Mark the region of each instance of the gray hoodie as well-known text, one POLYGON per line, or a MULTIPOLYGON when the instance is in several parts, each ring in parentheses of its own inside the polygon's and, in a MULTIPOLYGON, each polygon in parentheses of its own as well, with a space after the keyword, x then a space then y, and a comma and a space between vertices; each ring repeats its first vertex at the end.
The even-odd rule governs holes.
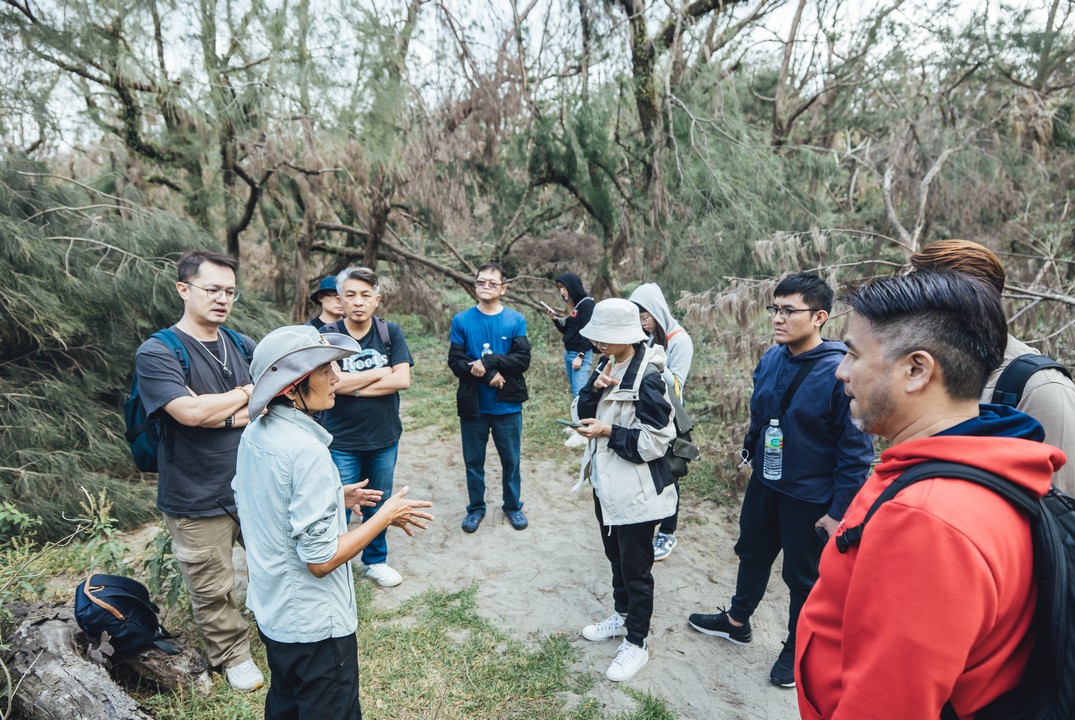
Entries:
POLYGON ((646 310, 656 321, 664 331, 667 338, 667 368, 679 382, 681 388, 685 385, 690 369, 694 352, 693 341, 672 315, 661 289, 656 283, 647 283, 638 287, 628 299, 646 310))

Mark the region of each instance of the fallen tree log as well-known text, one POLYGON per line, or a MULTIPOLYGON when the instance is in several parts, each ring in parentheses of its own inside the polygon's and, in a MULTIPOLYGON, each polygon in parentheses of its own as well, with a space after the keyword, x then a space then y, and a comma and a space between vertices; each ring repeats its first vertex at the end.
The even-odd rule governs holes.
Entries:
MULTIPOLYGON (((22 606, 9 608, 14 616, 13 629, 3 660, 11 672, 14 690, 14 705, 21 717, 27 720, 72 720, 76 718, 92 718, 104 720, 152 720, 112 677, 103 664, 86 659, 82 651, 90 645, 74 619, 73 610, 69 605, 55 606, 22 606)), ((117 674, 124 677, 136 676, 159 687, 173 689, 184 687, 206 695, 211 685, 206 662, 197 651, 179 646, 180 652, 172 656, 154 647, 133 656, 109 660, 117 674)), ((104 660, 100 652, 93 652, 100 660, 104 660)))

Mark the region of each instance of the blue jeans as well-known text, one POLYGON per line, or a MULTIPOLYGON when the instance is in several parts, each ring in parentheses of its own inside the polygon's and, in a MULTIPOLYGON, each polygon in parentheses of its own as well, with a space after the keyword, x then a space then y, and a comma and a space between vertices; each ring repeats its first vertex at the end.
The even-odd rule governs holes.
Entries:
POLYGON ((564 350, 564 362, 568 380, 573 398, 577 397, 588 378, 591 371, 593 350, 589 350, 585 352, 580 369, 576 371, 572 367, 572 363, 579 353, 575 351, 564 350))
POLYGON ((520 500, 521 486, 520 460, 521 444, 522 414, 519 412, 501 415, 480 414, 476 417, 460 418, 460 422, 463 456, 465 463, 469 502, 466 512, 485 511, 485 472, 484 467, 488 440, 490 432, 501 462, 503 481, 503 511, 508 512, 521 509, 523 504, 520 500))
MULTIPOLYGON (((330 454, 339 472, 343 484, 352 484, 368 479, 367 489, 381 490, 383 494, 382 499, 375 507, 361 507, 363 521, 369 520, 391 495, 393 490, 394 470, 397 461, 398 443, 383 449, 369 452, 355 453, 330 449, 330 454)), ((376 536, 362 551, 362 560, 367 566, 386 562, 387 554, 386 529, 376 536)), ((347 510, 347 520, 350 521, 351 511, 347 510)))

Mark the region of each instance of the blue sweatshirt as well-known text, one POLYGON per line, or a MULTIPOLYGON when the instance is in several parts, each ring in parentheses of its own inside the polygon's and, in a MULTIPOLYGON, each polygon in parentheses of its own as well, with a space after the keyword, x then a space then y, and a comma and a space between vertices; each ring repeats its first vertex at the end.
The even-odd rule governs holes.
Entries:
POLYGON ((798 499, 815 503, 830 503, 829 515, 839 521, 858 489, 867 478, 874 454, 872 437, 852 425, 848 400, 843 385, 834 374, 848 349, 842 342, 825 340, 819 346, 794 357, 784 345, 774 345, 763 356, 754 371, 754 389, 750 403, 751 425, 747 436, 754 475, 768 487, 798 499), (763 473, 763 434, 771 419, 779 416, 781 401, 802 363, 820 358, 800 385, 779 423, 783 432, 782 478, 775 481, 765 480, 763 473))

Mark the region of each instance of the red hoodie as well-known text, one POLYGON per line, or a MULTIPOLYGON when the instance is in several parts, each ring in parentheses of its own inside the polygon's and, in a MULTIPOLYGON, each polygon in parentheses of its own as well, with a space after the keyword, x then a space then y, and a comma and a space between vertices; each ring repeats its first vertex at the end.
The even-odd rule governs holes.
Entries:
MULTIPOLYGON (((966 718, 1019 682, 1033 641, 1027 636, 1036 602, 1029 521, 1003 498, 966 480, 923 480, 901 491, 870 519, 859 546, 842 555, 829 541, 820 560, 820 577, 802 610, 797 631, 795 672, 801 717, 807 720, 935 720, 949 699, 960 718, 966 718)), ((1053 472, 1065 463, 1064 453, 1049 445, 1012 437, 940 435, 904 442, 885 451, 874 473, 856 495, 837 532, 861 523, 876 497, 903 471, 920 462, 933 459, 966 463, 1000 474, 1041 496, 1048 490, 1053 472)))

